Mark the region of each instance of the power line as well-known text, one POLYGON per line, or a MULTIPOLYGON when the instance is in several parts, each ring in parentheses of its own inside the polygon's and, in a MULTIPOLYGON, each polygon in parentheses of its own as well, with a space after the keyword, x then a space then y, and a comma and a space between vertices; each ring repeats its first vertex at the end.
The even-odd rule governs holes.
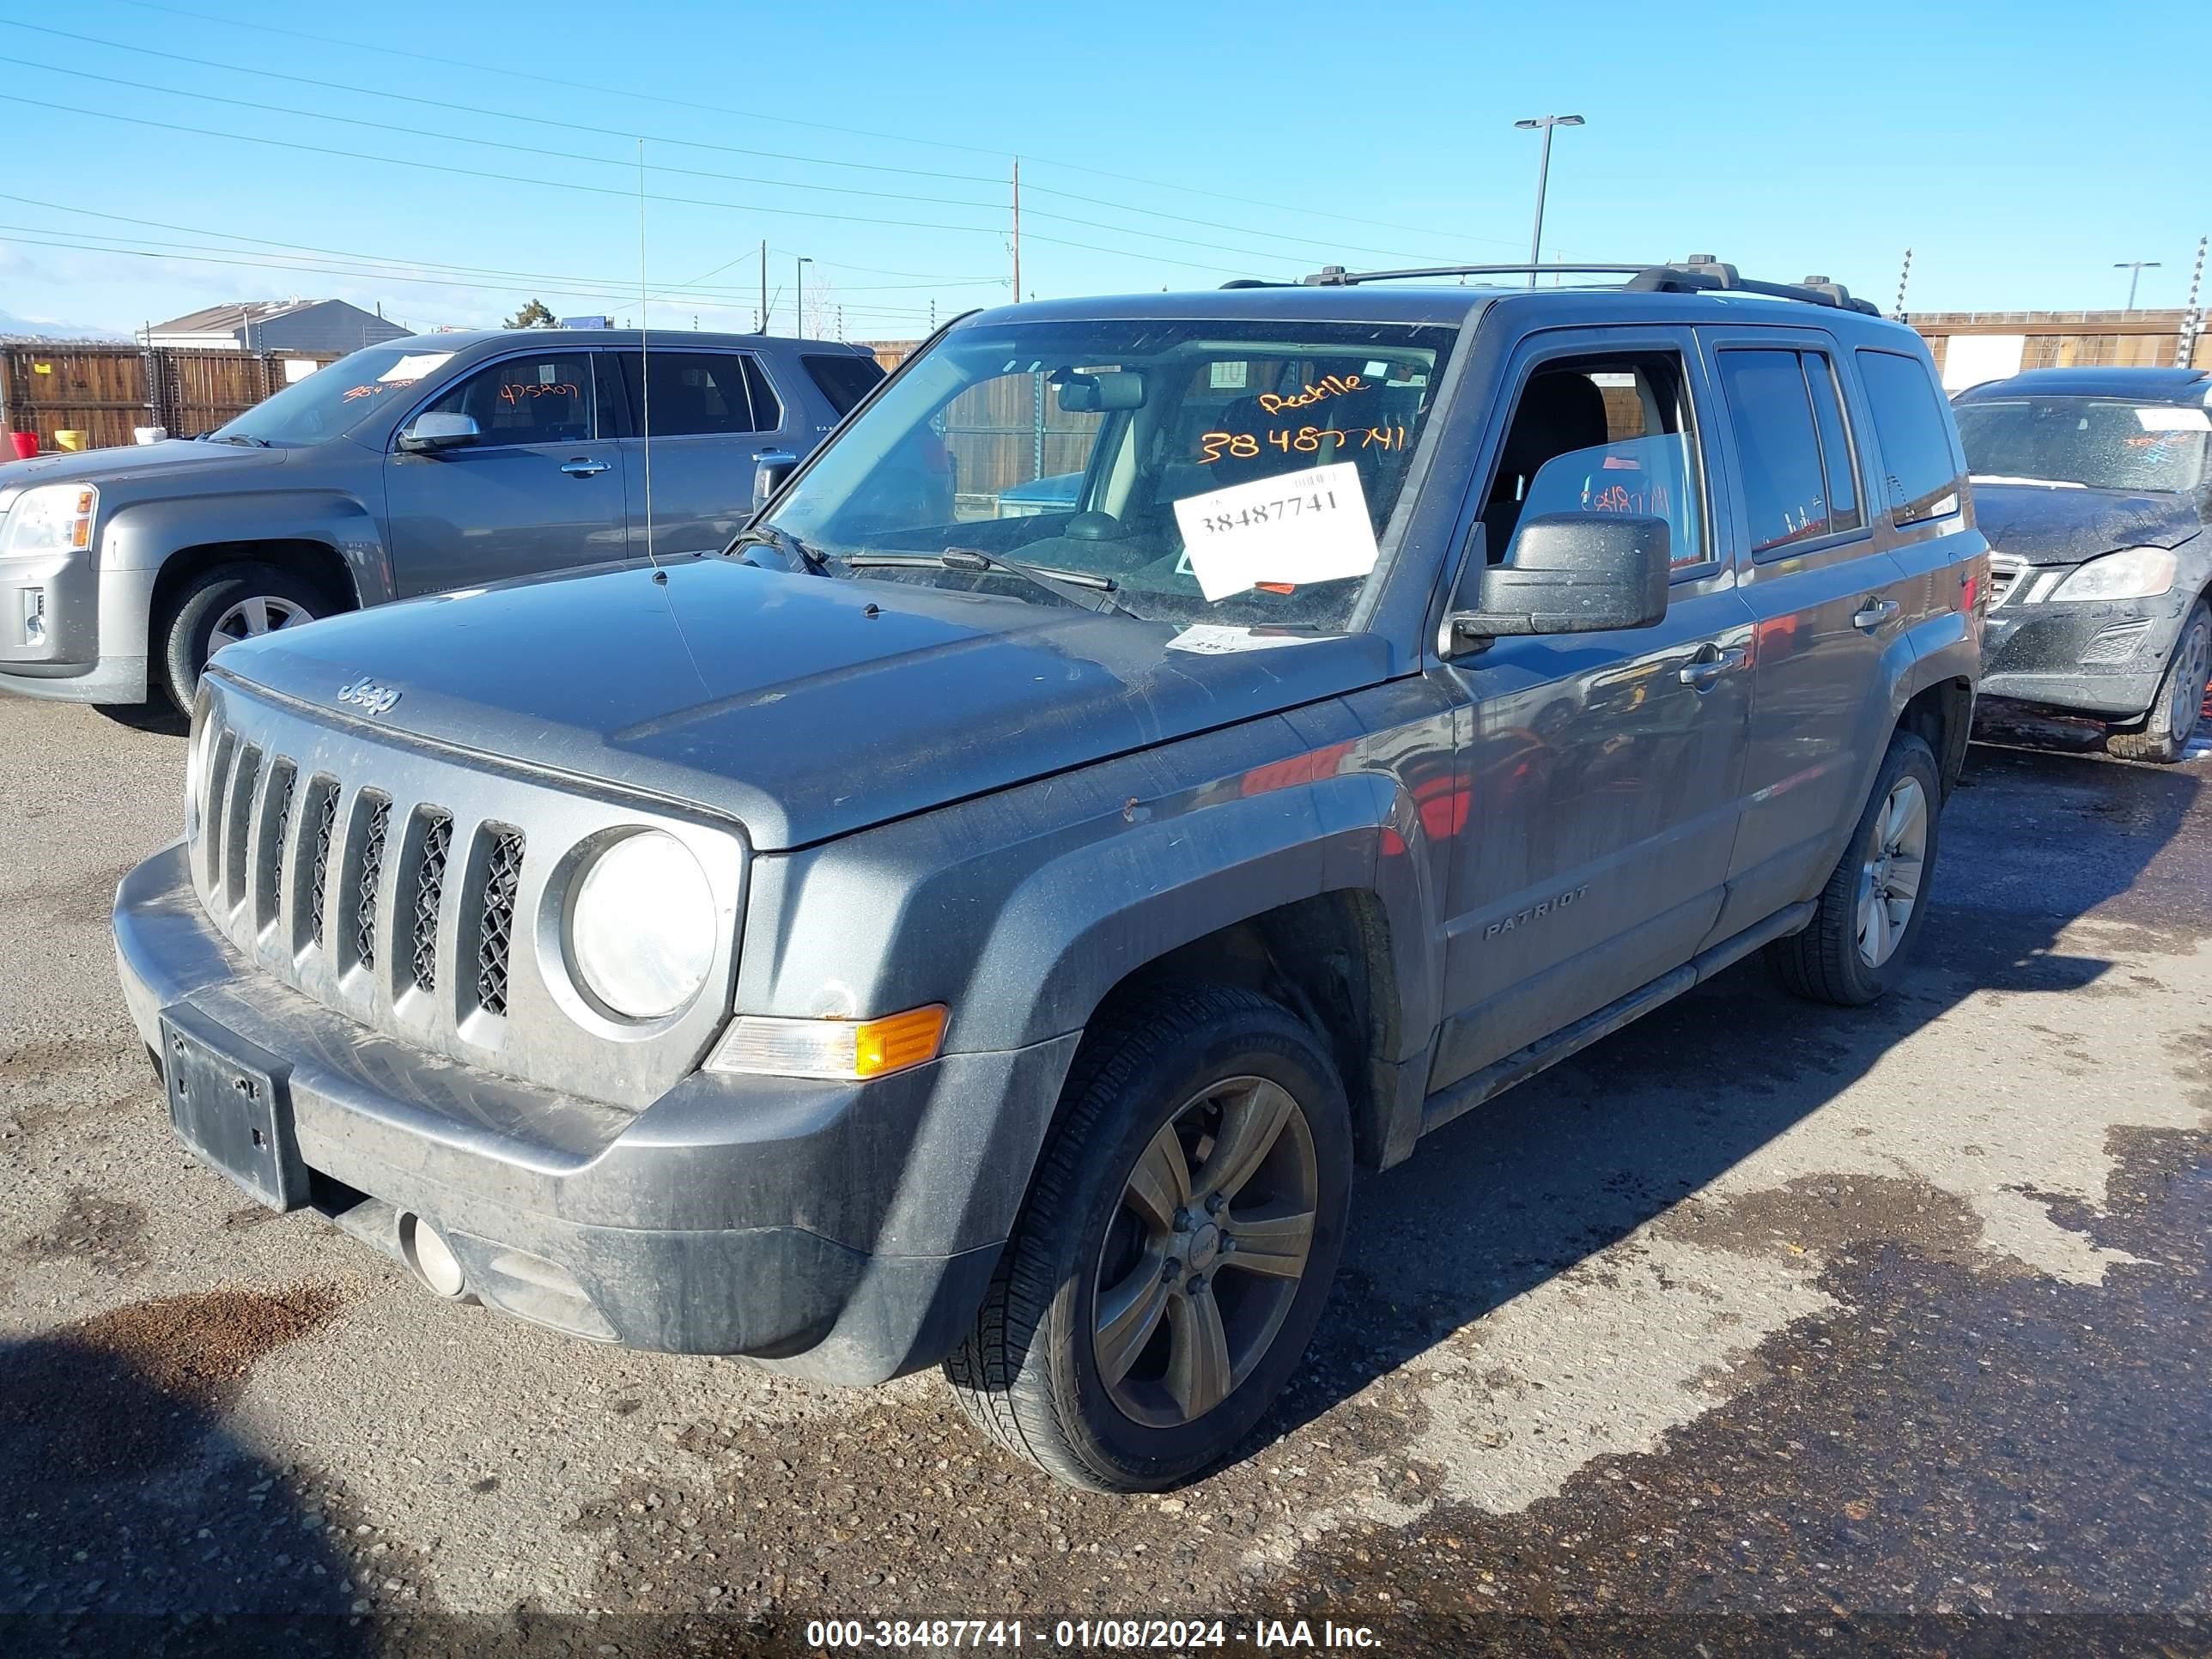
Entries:
MULTIPOLYGON (((501 64, 483 63, 289 28, 144 0, 124 0, 126 4, 215 25, 228 30, 256 30, 349 50, 376 52, 474 72, 495 74, 566 88, 647 101, 722 116, 767 121, 838 134, 1001 158, 1006 149, 873 131, 550 76, 501 64)), ((1415 235, 1442 235, 1436 228, 1409 225, 1328 211, 1311 206, 1266 201, 1246 195, 1142 177, 1043 156, 1030 156, 1046 165, 1152 188, 1358 224, 1406 231, 1415 235)))
MULTIPOLYGON (((400 256, 380 256, 284 240, 252 237, 204 227, 149 220, 57 203, 0 191, 0 199, 58 212, 277 249, 327 255, 339 258, 424 270, 503 277, 519 283, 575 283, 621 287, 623 279, 465 264, 400 256)), ((961 279, 943 277, 930 281, 909 283, 849 286, 848 292, 903 291, 967 286, 1004 287, 1005 278, 961 279)), ((707 285, 702 278, 670 286, 663 294, 750 293, 750 288, 741 285, 707 285)), ((100 234, 94 232, 73 232, 70 228, 15 227, 46 234, 100 234)), ((105 238, 161 246, 145 238, 105 238)))
MULTIPOLYGON (((110 238, 100 243, 62 240, 34 231, 0 235, 0 243, 23 247, 46 247, 94 253, 224 266, 295 275, 319 275, 513 296, 515 285, 471 283, 442 276, 409 276, 394 272, 251 258, 230 249, 201 254, 107 245, 127 239, 110 238)), ((636 301, 636 293, 619 288, 548 286, 542 290, 561 297, 628 303, 636 301)), ((702 308, 750 312, 750 301, 704 299, 694 295, 669 289, 649 296, 656 302, 688 304, 702 308)), ((898 319, 920 319, 928 314, 925 307, 872 306, 848 307, 855 314, 898 319)), ((0 232, 21 232, 21 228, 0 225, 0 232)))
MULTIPOLYGON (((391 155, 381 155, 289 140, 231 132, 0 93, 0 101, 200 137, 208 137, 411 169, 629 199, 627 191, 564 180, 551 180, 391 155)), ((1003 235, 996 228, 920 222, 664 195, 648 198, 661 203, 835 222, 939 230, 967 234, 1003 235)), ((1143 261, 1215 272, 1224 268, 1219 263, 1194 261, 1124 248, 1103 247, 1062 238, 1036 235, 1036 241, 1143 261)))
MULTIPOLYGON (((313 119, 412 137, 428 137, 531 157, 627 168, 632 164, 619 159, 448 132, 425 135, 418 127, 328 112, 305 109, 100 74, 64 65, 20 59, 21 68, 106 84, 301 119, 313 119)), ((653 163, 652 172, 756 186, 991 211, 998 204, 848 185, 813 184, 653 163)), ((1231 247, 1218 243, 1048 211, 1032 210, 1032 217, 1164 243, 1262 260, 1283 259, 1282 251, 1231 247)), ((1258 230, 1250 234, 1324 247, 1338 246, 1319 240, 1258 230)), ((1363 250, 1392 254, 1393 250, 1363 250)))

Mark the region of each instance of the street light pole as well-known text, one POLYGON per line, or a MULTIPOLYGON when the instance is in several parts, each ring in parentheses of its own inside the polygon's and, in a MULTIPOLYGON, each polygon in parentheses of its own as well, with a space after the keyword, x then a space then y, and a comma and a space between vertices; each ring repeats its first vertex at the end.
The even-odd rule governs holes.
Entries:
POLYGON ((805 334, 803 307, 804 280, 804 265, 813 261, 807 256, 795 256, 795 314, 797 325, 793 334, 802 337, 805 334))
MULTIPOLYGON (((1531 252, 1531 266, 1541 264, 1540 248, 1550 156, 1553 129, 1559 126, 1579 126, 1585 124, 1581 115, 1548 115, 1515 122, 1516 129, 1540 130, 1542 135, 1531 252)), ((1528 285, 1533 288, 1536 283, 1536 271, 1528 272, 1528 285)))
POLYGON ((2132 312, 2135 308, 2141 270, 2147 268, 2160 268, 2160 261, 2133 261, 2114 262, 2113 269, 2129 269, 2131 274, 2126 311, 2132 312))

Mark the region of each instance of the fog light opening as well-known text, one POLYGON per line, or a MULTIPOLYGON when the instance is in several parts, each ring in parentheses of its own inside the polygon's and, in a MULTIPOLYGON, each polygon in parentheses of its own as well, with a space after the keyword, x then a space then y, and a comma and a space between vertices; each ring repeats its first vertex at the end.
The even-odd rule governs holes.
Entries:
POLYGON ((457 1257, 436 1230, 421 1217, 410 1213, 400 1217, 399 1233, 403 1252, 409 1265, 431 1292, 448 1299, 459 1297, 465 1289, 465 1275, 457 1257))

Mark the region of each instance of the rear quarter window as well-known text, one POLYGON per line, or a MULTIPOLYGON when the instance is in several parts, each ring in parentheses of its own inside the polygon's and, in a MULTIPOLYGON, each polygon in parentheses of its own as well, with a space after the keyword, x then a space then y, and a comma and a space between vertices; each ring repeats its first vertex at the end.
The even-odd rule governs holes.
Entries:
POLYGON ((1918 359, 1896 353, 1862 349, 1855 354, 1868 396, 1883 469, 1882 482, 1894 521, 1901 526, 1942 516, 1957 509, 1959 465, 1948 410, 1925 366, 1918 359))
POLYGON ((808 375, 840 417, 849 412, 885 375, 885 370, 872 357, 825 354, 803 354, 800 360, 808 375))

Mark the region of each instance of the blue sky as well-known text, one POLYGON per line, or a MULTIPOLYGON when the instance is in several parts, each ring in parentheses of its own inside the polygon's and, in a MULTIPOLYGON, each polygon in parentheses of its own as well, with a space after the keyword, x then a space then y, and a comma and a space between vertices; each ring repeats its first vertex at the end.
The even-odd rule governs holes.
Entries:
POLYGON ((1765 276, 1825 273, 1889 307, 1910 245, 1912 309, 2115 307, 2127 289, 2114 260, 2146 258, 2140 305, 2180 304, 2198 236, 2212 228, 2198 69, 2212 59, 2212 5, 2153 0, 2124 8, 2053 4, 1791 7, 1715 0, 1700 6, 1281 3, 1277 5, 722 4, 488 3, 313 9, 258 0, 93 1, 71 8, 0 0, 0 111, 14 139, 0 183, 0 316, 123 330, 222 300, 337 294, 417 326, 488 324, 539 295, 557 312, 639 315, 638 137, 646 139, 646 278, 655 325, 752 327, 763 237, 778 327, 793 323, 794 257, 805 254, 809 325, 858 338, 915 336, 936 315, 1008 296, 1007 168, 1023 161, 1023 288, 1036 295, 1211 286, 1232 275, 1296 276, 1326 262, 1364 265, 1525 258, 1538 146, 1516 118, 1574 112, 1589 124, 1558 137, 1547 222, 1547 257, 1612 260, 1711 252, 1765 276))

